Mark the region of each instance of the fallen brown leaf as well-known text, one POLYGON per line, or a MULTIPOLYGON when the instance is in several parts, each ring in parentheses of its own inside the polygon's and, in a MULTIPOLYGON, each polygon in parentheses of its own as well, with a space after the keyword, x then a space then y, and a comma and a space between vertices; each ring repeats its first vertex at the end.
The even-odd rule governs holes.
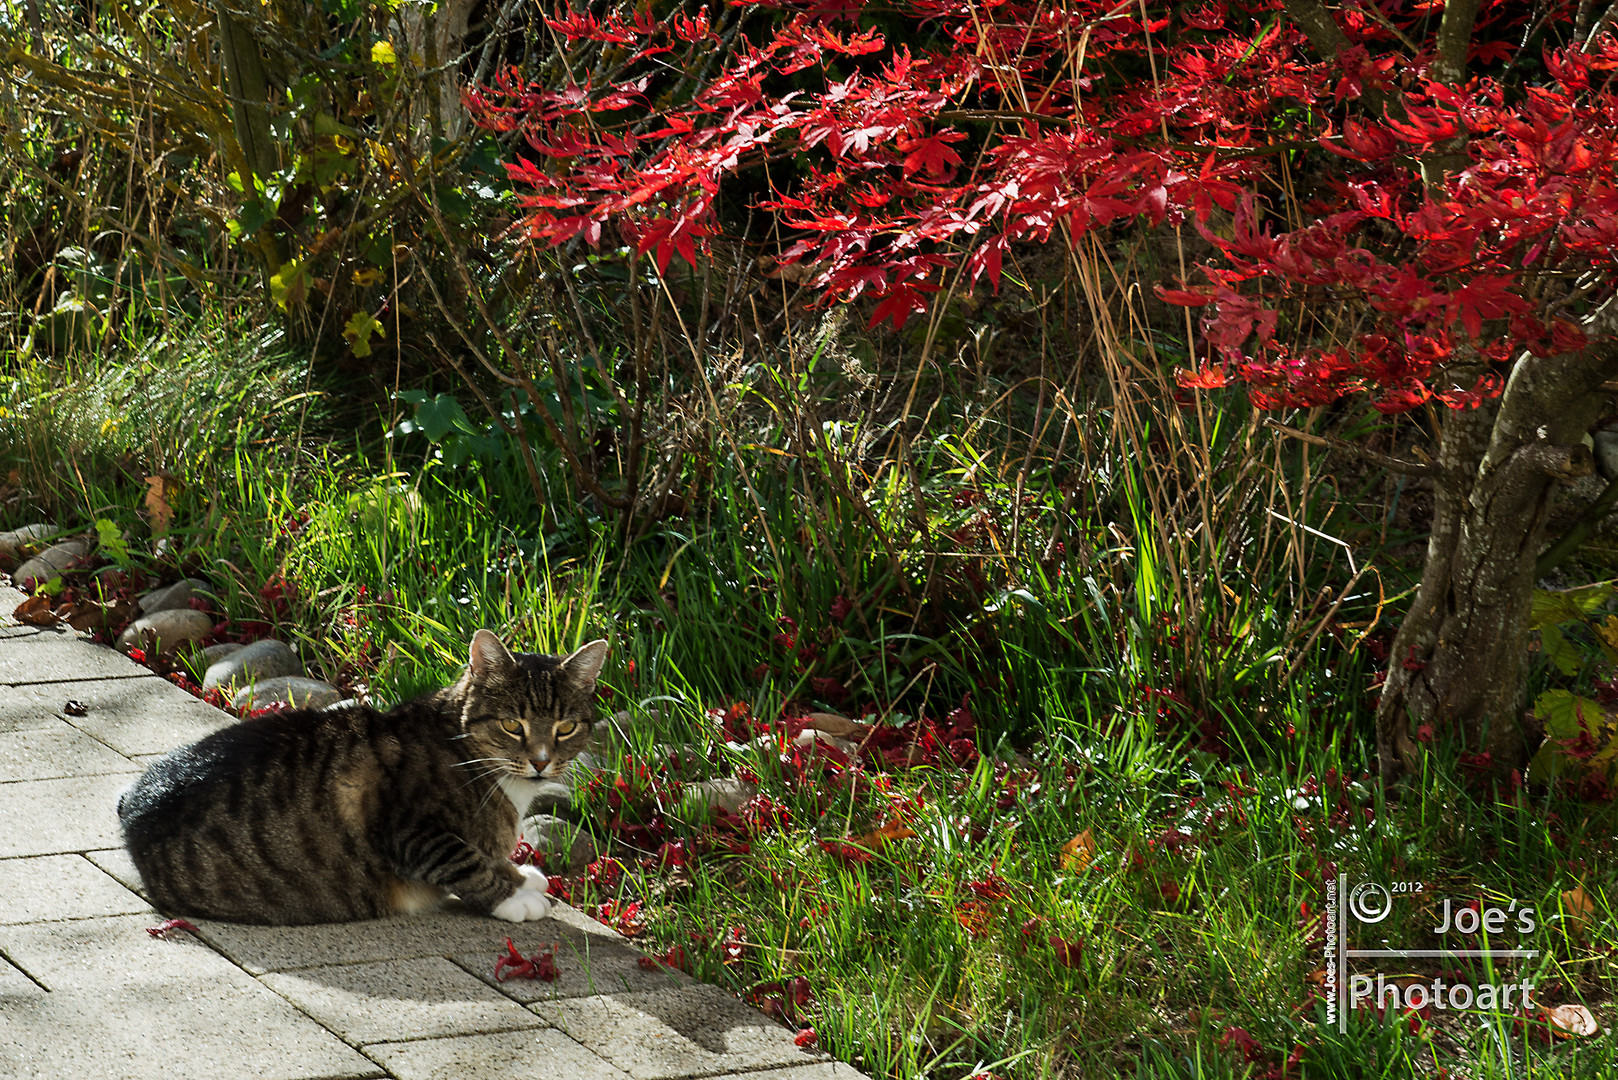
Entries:
POLYGON ((152 533, 157 534, 167 533, 174 514, 172 501, 184 487, 182 482, 166 473, 160 473, 144 478, 148 489, 144 499, 145 507, 150 518, 152 533))
POLYGON ((132 600, 122 600, 106 604, 90 600, 82 600, 63 609, 59 614, 75 631, 86 632, 98 629, 110 631, 114 628, 124 626, 136 616, 137 608, 132 600))
POLYGON ((52 608, 51 598, 41 595, 28 598, 14 610, 13 617, 19 622, 27 625, 47 627, 56 625, 60 620, 52 608))
POLYGON ((1577 1004, 1566 1004, 1550 1008, 1547 1012, 1547 1018, 1553 1033, 1562 1038, 1584 1037, 1598 1034, 1599 1026, 1587 1007, 1577 1004))
POLYGON ((868 726, 835 714, 820 712, 808 713, 807 719, 809 722, 806 726, 830 735, 846 738, 862 738, 869 730, 868 726))
POLYGON ((1561 893, 1561 899, 1566 921, 1571 931, 1577 936, 1581 936, 1593 920, 1596 910, 1595 904, 1587 897, 1581 886, 1577 885, 1572 889, 1561 893))
POLYGON ((1059 865, 1062 870, 1076 872, 1085 870, 1093 861, 1096 851, 1096 846, 1091 830, 1087 829, 1072 837, 1060 850, 1059 865))
POLYGON ((887 823, 873 831, 858 837, 851 837, 848 842, 878 852, 887 842, 916 837, 916 833, 901 821, 894 820, 887 823))

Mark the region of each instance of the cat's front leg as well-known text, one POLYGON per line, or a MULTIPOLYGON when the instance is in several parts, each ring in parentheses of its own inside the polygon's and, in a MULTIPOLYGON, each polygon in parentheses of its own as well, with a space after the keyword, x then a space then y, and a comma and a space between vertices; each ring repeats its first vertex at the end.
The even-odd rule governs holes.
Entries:
POLYGON ((548 880, 537 868, 517 866, 506 860, 492 858, 448 830, 420 828, 394 844, 390 856, 400 877, 424 881, 455 893, 466 905, 507 921, 519 922, 545 918, 552 908, 547 892, 548 880))

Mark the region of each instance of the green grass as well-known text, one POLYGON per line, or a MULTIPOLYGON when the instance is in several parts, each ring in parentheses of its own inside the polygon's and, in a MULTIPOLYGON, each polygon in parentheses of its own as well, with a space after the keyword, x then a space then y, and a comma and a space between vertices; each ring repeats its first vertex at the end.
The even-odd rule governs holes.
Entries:
MULTIPOLYGON (((763 1004, 801 977, 814 997, 791 1017, 833 1053, 877 1077, 1267 1076, 1297 1051, 1304 1076, 1596 1077, 1615 1065, 1610 1036, 1540 1044, 1503 1013, 1437 1019, 1414 1034, 1402 1018, 1355 1013, 1345 1034, 1326 1028, 1310 996, 1325 950, 1310 937, 1330 879, 1423 882, 1425 896, 1515 901, 1540 912, 1527 968, 1551 1003, 1586 1001, 1609 1021, 1617 882, 1610 806, 1560 803, 1532 793, 1503 802, 1472 788, 1464 766, 1443 754, 1391 804, 1368 775, 1368 660, 1313 629, 1300 604, 1347 576, 1327 565, 1330 544, 1257 559, 1259 529, 1232 523, 1193 580, 1176 536, 1153 517, 1145 473, 1120 454, 1089 474, 1085 510, 1064 513, 1056 461, 1035 469, 1022 507, 1008 470, 985 466, 1017 420, 947 420, 917 446, 916 472, 760 453, 746 486, 721 451, 711 455, 712 498, 626 548, 586 505, 535 506, 525 478, 506 459, 447 464, 422 440, 331 434, 292 361, 211 340, 71 373, 31 367, 15 373, 0 432, 23 491, 4 517, 10 527, 42 511, 66 529, 109 519, 126 533, 136 566, 159 578, 204 573, 237 623, 262 621, 309 644, 319 674, 386 703, 442 684, 456 672, 473 629, 492 626, 520 648, 559 651, 606 633, 617 773, 579 792, 588 827, 627 870, 612 886, 569 878, 579 905, 642 903, 647 948, 681 947, 695 973, 763 1004), (983 757, 970 766, 847 770, 783 760, 778 748, 730 747, 709 713, 741 702, 768 725, 818 706, 914 729, 968 702, 983 757), (790 824, 726 833, 687 796, 692 783, 748 775, 790 824), (143 476, 159 465, 187 482, 161 553, 142 514, 143 476), (823 848, 898 820, 914 832, 853 863, 823 848), (686 868, 663 866, 637 825, 687 849, 686 868), (1087 865, 1063 864, 1063 846, 1086 832, 1095 846, 1087 865), (1570 919, 1563 893, 1578 886, 1597 910, 1570 919), (1043 559, 1052 529, 1063 528, 1067 553, 1043 559)), ((1433 946, 1431 902, 1406 902, 1375 934, 1400 947, 1433 946)), ((1306 520, 1329 528, 1326 508, 1308 505, 1306 520)), ((1239 416, 1214 437, 1240 443, 1239 416)), ((754 445, 785 444, 766 424, 754 445)))

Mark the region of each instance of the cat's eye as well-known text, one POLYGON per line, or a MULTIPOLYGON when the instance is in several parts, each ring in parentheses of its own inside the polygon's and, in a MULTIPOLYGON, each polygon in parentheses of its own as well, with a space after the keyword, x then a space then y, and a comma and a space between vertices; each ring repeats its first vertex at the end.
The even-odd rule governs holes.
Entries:
POLYGON ((506 733, 515 737, 521 737, 523 730, 523 726, 520 720, 512 719, 502 720, 500 725, 506 733))
POLYGON ((554 735, 559 738, 564 738, 569 736, 577 730, 580 725, 575 721, 566 721, 556 726, 554 730, 554 735))

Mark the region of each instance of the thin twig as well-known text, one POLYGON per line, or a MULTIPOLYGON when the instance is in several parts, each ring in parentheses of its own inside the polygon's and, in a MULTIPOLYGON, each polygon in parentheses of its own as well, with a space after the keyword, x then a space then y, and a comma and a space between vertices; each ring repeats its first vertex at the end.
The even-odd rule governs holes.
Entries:
POLYGON ((1408 461, 1380 453, 1339 438, 1308 433, 1266 417, 1263 421, 1264 426, 1280 433, 1310 444, 1342 451, 1394 472, 1421 477, 1437 475, 1439 470, 1434 465, 1408 461))

